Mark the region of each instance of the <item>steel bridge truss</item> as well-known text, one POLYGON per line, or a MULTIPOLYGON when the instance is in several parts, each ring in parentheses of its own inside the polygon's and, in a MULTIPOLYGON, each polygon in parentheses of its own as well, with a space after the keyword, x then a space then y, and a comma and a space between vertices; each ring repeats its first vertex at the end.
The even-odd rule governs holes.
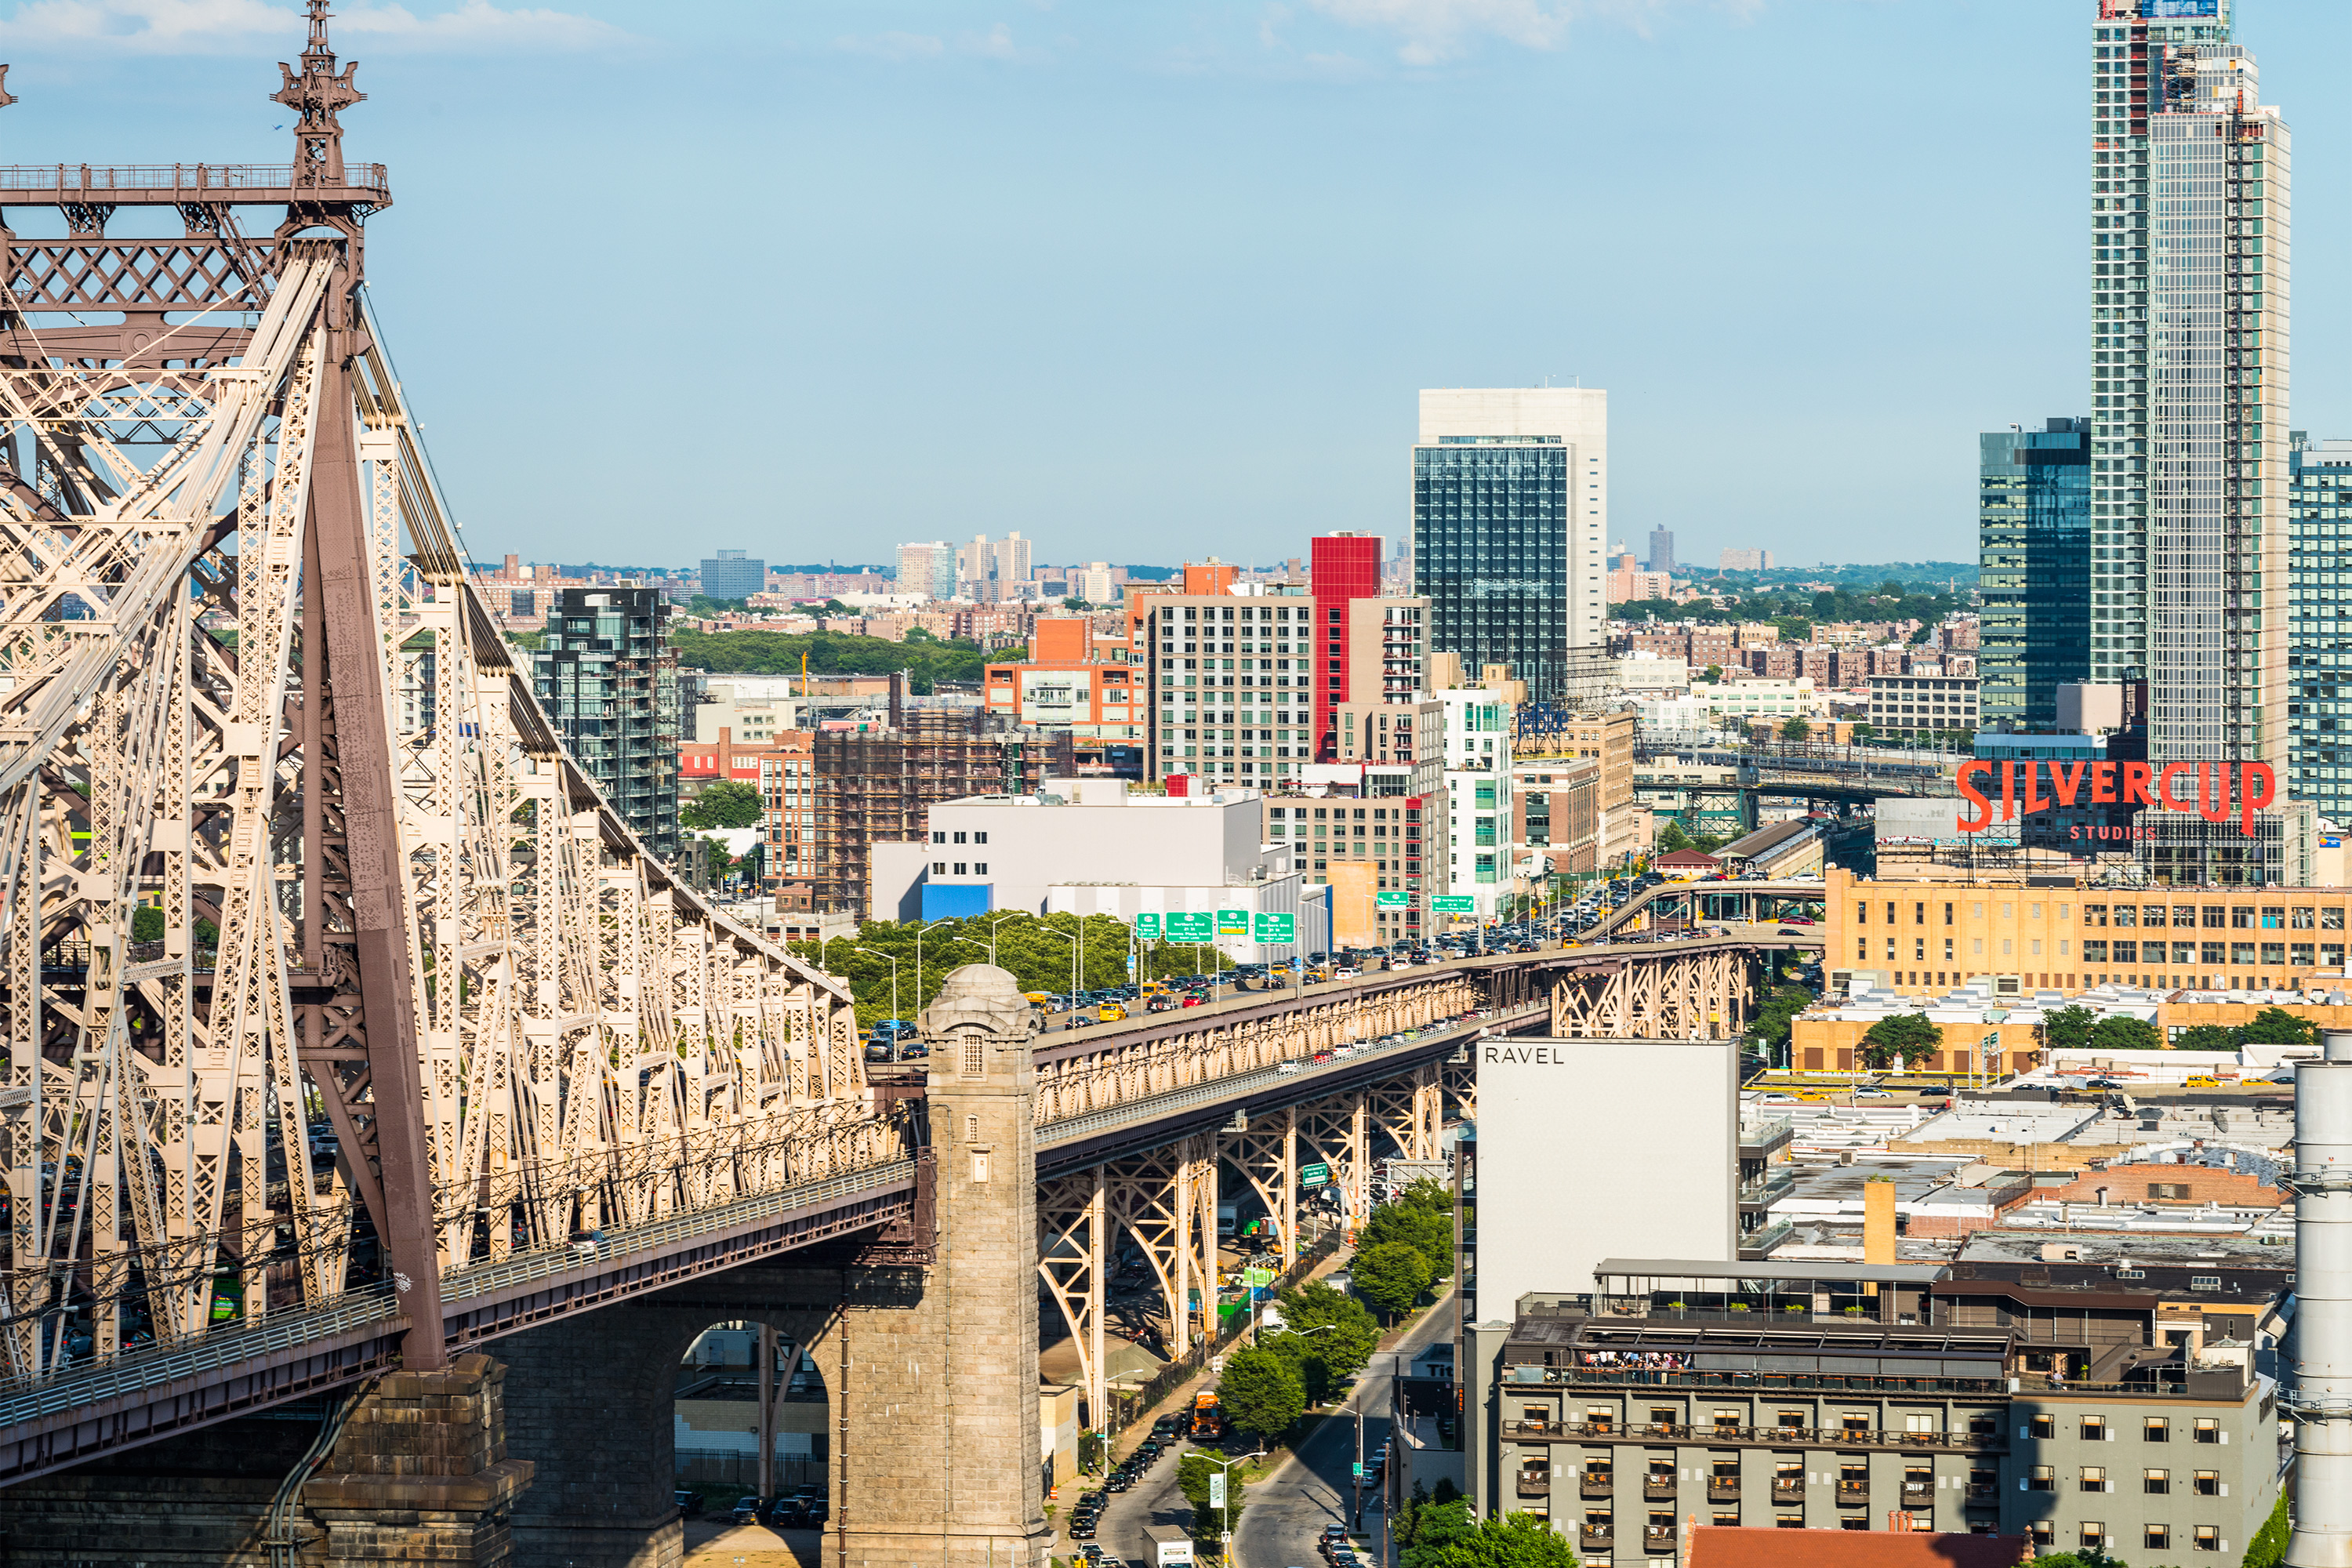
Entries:
POLYGON ((845 988, 709 909, 646 852, 568 754, 476 589, 361 287, 359 218, 389 197, 320 143, 268 194, 206 186, 207 171, 133 171, 118 189, 43 189, 0 170, 0 204, 63 212, 68 237, 29 241, 0 230, 12 290, 0 298, 0 1032, 6 1052, 0 1136, 8 1207, 0 1289, 0 1381, 21 1386, 149 1345, 166 1351, 289 1312, 317 1313, 371 1281, 397 1287, 412 1367, 442 1360, 441 1275, 906 1156, 906 1119, 871 1111, 845 988), (110 243, 103 227, 118 205, 180 205, 186 240, 110 243), (229 205, 283 200, 287 222, 266 244, 237 237, 229 205))
POLYGON ((1560 971, 1552 986, 1552 1034, 1564 1038, 1723 1039, 1739 1037, 1754 1003, 1755 966, 1750 953, 1733 946, 1657 952, 1618 963, 1560 971))

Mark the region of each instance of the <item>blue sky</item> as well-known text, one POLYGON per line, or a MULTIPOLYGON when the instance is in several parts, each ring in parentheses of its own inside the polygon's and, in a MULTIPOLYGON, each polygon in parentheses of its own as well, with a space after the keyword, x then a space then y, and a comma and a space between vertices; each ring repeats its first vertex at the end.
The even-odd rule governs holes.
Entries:
MULTIPOLYGON (((2086 409, 2089 0, 1052 0, 499 6, 347 5, 334 34, 371 100, 345 114, 352 154, 390 163, 397 204, 370 225, 372 288, 436 463, 478 555, 676 563, 731 544, 774 561, 885 559, 898 541, 1024 531, 1045 561, 1276 560, 1328 529, 1405 530, 1416 388, 1580 380, 1612 392, 1612 531, 1638 549, 1664 524, 1686 562, 1759 544, 1788 563, 1973 557, 1975 432, 2086 409)), ((275 63, 300 47, 294 8, 260 0, 36 0, 0 6, 8 162, 284 159, 275 63)), ((2347 366, 2352 101, 2332 89, 2352 34, 2345 7, 2244 0, 2238 26, 2295 132, 2294 415, 2316 435, 2352 435, 2347 366)))

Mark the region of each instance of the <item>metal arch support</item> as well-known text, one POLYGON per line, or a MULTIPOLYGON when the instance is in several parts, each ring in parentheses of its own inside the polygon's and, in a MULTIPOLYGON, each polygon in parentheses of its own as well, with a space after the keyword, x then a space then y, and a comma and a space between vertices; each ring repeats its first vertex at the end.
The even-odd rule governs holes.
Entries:
POLYGON ((1285 1269, 1296 1263, 1300 1252, 1297 1189, 1298 1111, 1292 1106, 1252 1119, 1246 1131, 1219 1133, 1219 1154, 1246 1179, 1264 1203, 1276 1228, 1285 1269))
POLYGON ((1102 1428, 1108 1421, 1105 1328, 1108 1252, 1106 1232, 1109 1218, 1108 1180, 1100 1166, 1076 1175, 1041 1184, 1037 1200, 1039 1233, 1039 1272, 1061 1310, 1079 1356, 1081 1381, 1087 1398, 1087 1424, 1102 1428))

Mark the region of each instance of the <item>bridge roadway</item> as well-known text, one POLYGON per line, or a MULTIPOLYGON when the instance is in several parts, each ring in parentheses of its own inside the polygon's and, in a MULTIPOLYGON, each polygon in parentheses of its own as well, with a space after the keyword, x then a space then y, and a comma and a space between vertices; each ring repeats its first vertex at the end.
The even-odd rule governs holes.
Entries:
MULTIPOLYGON (((1181 1253, 1192 1267, 1162 1268, 1170 1305, 1187 1300, 1192 1280, 1213 1269, 1216 1137, 1237 1123, 1280 1122, 1285 1152, 1244 1167, 1279 1216, 1285 1254, 1296 1256, 1296 1175, 1300 1163, 1327 1163, 1351 1215, 1368 1209, 1373 1135, 1385 1132, 1403 1153, 1433 1158, 1444 1092, 1467 1106, 1475 1088, 1464 1062, 1452 1076, 1435 1071, 1480 1034, 1570 1026, 1622 1036, 1737 1033, 1748 998, 1748 964, 1766 949, 1807 946, 1802 940, 1713 936, 1639 946, 1547 948, 1422 966, 1280 992, 1245 992, 1213 1004, 1040 1037, 1035 1041, 1037 1173, 1044 1194, 1074 1180, 1095 1189, 1169 1174, 1168 1150, 1192 1150, 1189 1181, 1205 1194, 1205 1207, 1159 1193, 1140 1200, 1170 1221, 1152 1240, 1166 1265, 1181 1253)), ((0 1484, 312 1394, 397 1365, 413 1322, 388 1284, 352 1291, 321 1310, 277 1312, 253 1326, 223 1327, 182 1344, 127 1350, 105 1361, 0 1384, 0 1484)), ((886 1158, 844 1159, 820 1175, 732 1202, 602 1230, 592 1243, 521 1252, 444 1274, 442 1332, 448 1352, 839 1237, 910 1233, 925 1194, 928 1150, 916 1145, 886 1158)), ((876 1105, 886 1117, 920 1092, 919 1081, 875 1079, 876 1105)), ((1099 1318, 1098 1285, 1079 1323, 1090 1334, 1099 1318)), ((1209 1323, 1179 1329, 1179 1348, 1209 1323)), ((1040 1237, 1048 1261, 1059 1235, 1040 1237)))
MULTIPOLYGON (((1733 880, 1686 882, 1669 881, 1643 889, 1590 930, 1586 940, 1605 939, 1655 928, 1659 916, 1676 910, 1694 922, 1748 921, 1760 926, 1776 924, 1776 918, 1761 911, 1774 902, 1805 905, 1804 915, 1811 920, 1822 919, 1824 884, 1818 880, 1737 879, 1733 880), (1724 912, 1724 904, 1738 904, 1746 912, 1738 915, 1724 912)), ((1787 942, 1819 948, 1820 936, 1780 939, 1776 929, 1772 942, 1787 942)))
POLYGON ((1883 795, 1957 798, 1955 770, 1963 758, 1948 752, 1847 747, 1750 749, 1675 744, 1663 740, 1646 739, 1636 742, 1636 760, 1673 759, 1734 770, 1734 780, 1726 787, 1762 795, 1866 802, 1883 795))

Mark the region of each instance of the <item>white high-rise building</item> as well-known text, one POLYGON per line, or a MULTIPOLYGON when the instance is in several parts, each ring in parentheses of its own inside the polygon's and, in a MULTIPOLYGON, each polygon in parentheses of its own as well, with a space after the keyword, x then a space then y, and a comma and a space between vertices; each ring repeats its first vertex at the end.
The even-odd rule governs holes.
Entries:
POLYGON ((1537 700, 1557 699, 1566 690, 1570 650, 1599 647, 1606 637, 1607 394, 1599 389, 1548 388, 1425 389, 1420 393, 1419 437, 1413 451, 1413 592, 1431 599, 1430 648, 1460 655, 1466 669, 1507 663, 1537 700))

